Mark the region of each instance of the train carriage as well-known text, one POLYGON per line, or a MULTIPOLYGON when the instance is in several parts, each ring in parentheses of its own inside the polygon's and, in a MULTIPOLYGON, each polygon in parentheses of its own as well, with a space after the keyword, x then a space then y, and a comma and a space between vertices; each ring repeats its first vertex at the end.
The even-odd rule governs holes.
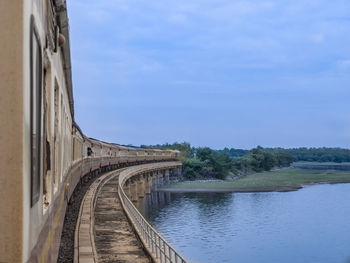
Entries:
POLYGON ((0 262, 56 262, 66 207, 72 193, 84 176, 99 173, 104 170, 123 166, 152 161, 171 160, 176 156, 176 152, 128 147, 88 138, 74 121, 74 108, 71 69, 69 27, 65 0, 1 0, 0 5, 0 33, 2 42, 0 67, 1 89, 0 103, 1 107, 0 113, 1 129, 0 144, 3 148, 0 157, 2 170, 0 180, 1 189, 0 194, 0 262))

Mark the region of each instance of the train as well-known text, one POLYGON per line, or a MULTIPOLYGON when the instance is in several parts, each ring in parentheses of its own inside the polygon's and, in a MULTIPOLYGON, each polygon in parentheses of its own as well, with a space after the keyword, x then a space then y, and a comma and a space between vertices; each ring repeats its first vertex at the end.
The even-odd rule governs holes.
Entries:
POLYGON ((67 205, 75 188, 86 175, 143 163, 173 160, 179 157, 180 152, 171 150, 150 149, 126 146, 105 142, 86 136, 75 122, 69 30, 69 22, 67 12, 67 4, 65 0, 0 0, 0 33, 1 37, 0 62, 1 93, 0 102, 0 117, 1 125, 0 144, 2 148, 0 156, 1 171, 0 182, 0 262, 57 262, 61 233, 67 205))

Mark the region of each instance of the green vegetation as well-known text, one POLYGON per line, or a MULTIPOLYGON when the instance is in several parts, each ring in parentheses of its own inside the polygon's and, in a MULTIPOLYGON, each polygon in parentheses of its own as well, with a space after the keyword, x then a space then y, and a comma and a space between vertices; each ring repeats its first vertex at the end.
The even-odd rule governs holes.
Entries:
POLYGON ((286 153, 280 152, 276 152, 272 153, 263 151, 260 147, 250 150, 247 156, 241 157, 236 158, 232 159, 235 167, 237 170, 244 171, 247 173, 251 170, 255 172, 269 171, 275 167, 288 167, 293 161, 293 157, 286 153))
POLYGON ((172 144, 165 143, 167 144, 147 145, 142 145, 139 147, 143 148, 147 148, 166 149, 179 150, 181 153, 182 158, 190 158, 194 157, 195 148, 193 147, 191 147, 190 143, 185 142, 181 143, 178 143, 176 142, 172 144))
POLYGON ((250 174, 240 179, 232 181, 216 181, 212 182, 208 181, 201 182, 196 181, 192 182, 182 182, 170 184, 165 186, 166 189, 180 190, 184 189, 191 190, 215 190, 220 191, 220 190, 236 192, 272 191, 286 191, 297 190, 303 185, 325 183, 350 183, 350 173, 342 171, 321 171, 311 170, 289 169, 281 169, 281 170, 259 173, 250 174))
POLYGON ((234 158, 238 157, 242 157, 246 155, 248 155, 249 151, 250 150, 238 149, 232 148, 230 149, 226 147, 222 150, 218 150, 218 152, 228 155, 230 157, 234 158))
POLYGON ((140 146, 142 147, 168 149, 175 149, 181 151, 181 160, 183 163, 183 174, 185 179, 195 180, 196 179, 206 179, 210 178, 225 179, 229 177, 235 177, 244 175, 255 172, 268 171, 275 167, 287 167, 293 162, 293 157, 286 153, 280 152, 264 152, 261 147, 259 148, 252 149, 246 156, 242 157, 231 158, 226 154, 211 149, 207 147, 201 148, 194 148, 188 143, 183 143, 178 143, 161 145, 147 146, 140 146))
MULTIPOLYGON (((249 174, 269 171, 274 168, 289 167, 292 162, 302 161, 313 162, 345 162, 350 162, 350 150, 338 148, 294 148, 290 149, 278 148, 264 148, 260 146, 250 150, 224 148, 223 150, 214 150, 207 147, 200 148, 191 147, 190 143, 179 143, 148 146, 142 145, 141 147, 168 149, 175 149, 181 151, 181 157, 180 159, 183 163, 183 172, 184 178, 190 180, 215 178, 219 179, 238 178, 249 174)), ((323 169, 328 167, 333 170, 335 166, 330 164, 321 168, 313 163, 313 165, 300 165, 297 167, 308 169, 323 169)), ((349 170, 348 167, 342 166, 340 170, 349 170)))
MULTIPOLYGON (((290 154, 294 159, 295 162, 301 161, 316 162, 334 162, 338 163, 343 162, 350 162, 350 149, 334 148, 329 148, 325 147, 319 148, 309 148, 303 147, 286 149, 278 147, 279 148, 263 148, 259 146, 257 147, 265 152, 273 152, 271 153, 277 152, 290 154)), ((231 149, 225 148, 217 152, 223 153, 231 157, 241 157, 245 156, 249 154, 249 150, 236 149, 232 148, 231 149)))

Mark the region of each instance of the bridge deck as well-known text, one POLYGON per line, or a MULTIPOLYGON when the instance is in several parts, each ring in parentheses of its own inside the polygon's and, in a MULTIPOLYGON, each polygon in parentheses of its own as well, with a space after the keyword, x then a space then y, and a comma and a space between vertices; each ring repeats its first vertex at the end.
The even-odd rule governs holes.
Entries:
POLYGON ((118 182, 119 174, 121 170, 108 173, 95 180, 87 191, 81 204, 75 237, 75 254, 74 263, 85 263, 108 262, 120 263, 125 262, 146 263, 151 262, 150 257, 145 253, 141 244, 133 230, 124 212, 118 197, 118 182))
POLYGON ((118 177, 114 177, 105 184, 100 191, 97 200, 95 208, 95 244, 97 253, 100 261, 103 262, 128 262, 143 263, 150 262, 149 258, 143 250, 140 242, 136 237, 129 223, 121 205, 118 195, 118 177))

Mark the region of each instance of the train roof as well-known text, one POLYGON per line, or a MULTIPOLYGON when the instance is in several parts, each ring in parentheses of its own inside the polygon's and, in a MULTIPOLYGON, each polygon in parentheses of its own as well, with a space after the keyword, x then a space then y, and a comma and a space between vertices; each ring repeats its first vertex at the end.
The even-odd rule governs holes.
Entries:
POLYGON ((112 146, 117 147, 122 149, 131 150, 150 151, 160 152, 163 151, 169 151, 180 152, 177 150, 166 149, 148 148, 143 148, 135 146, 129 145, 124 145, 115 143, 111 143, 103 141, 90 137, 84 136, 85 138, 93 143, 97 144, 101 146, 114 147, 112 146))
POLYGON ((89 140, 95 142, 93 143, 103 144, 107 146, 113 146, 126 149, 131 149, 133 150, 140 149, 140 150, 143 149, 135 146, 128 145, 125 145, 114 143, 107 142, 97 139, 90 137, 85 137, 89 140))
POLYGON ((63 68, 65 76, 67 93, 68 93, 69 104, 72 117, 74 120, 74 104, 72 84, 72 70, 71 61, 70 46, 69 27, 66 0, 53 0, 56 7, 57 16, 59 27, 66 40, 64 44, 63 44, 61 48, 63 56, 63 61, 64 63, 63 68))

